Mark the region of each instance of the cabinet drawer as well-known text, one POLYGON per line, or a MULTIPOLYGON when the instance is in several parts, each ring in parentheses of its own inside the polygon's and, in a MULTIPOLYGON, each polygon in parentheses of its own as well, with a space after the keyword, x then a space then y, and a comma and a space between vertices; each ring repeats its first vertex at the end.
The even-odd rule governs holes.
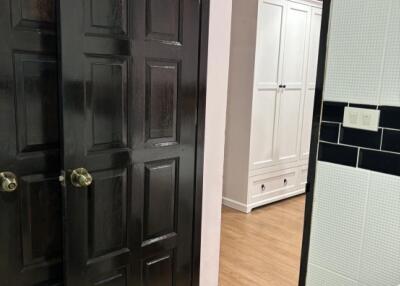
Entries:
POLYGON ((287 170, 284 172, 272 174, 267 174, 264 176, 259 176, 250 178, 250 183, 251 193, 253 197, 259 195, 261 195, 282 190, 284 190, 295 187, 297 181, 296 170, 287 170))

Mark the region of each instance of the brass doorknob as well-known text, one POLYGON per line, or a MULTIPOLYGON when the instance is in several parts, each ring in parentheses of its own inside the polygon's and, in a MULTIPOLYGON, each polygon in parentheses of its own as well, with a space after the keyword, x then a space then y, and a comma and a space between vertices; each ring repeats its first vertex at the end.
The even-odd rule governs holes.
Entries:
POLYGON ((1 191, 4 192, 14 192, 17 188, 18 187, 17 178, 15 174, 11 172, 0 172, 0 179, 1 191))
POLYGON ((92 183, 93 179, 89 172, 84 168, 78 168, 74 170, 73 170, 71 174, 71 181, 72 185, 78 188, 82 188, 90 186, 92 183))

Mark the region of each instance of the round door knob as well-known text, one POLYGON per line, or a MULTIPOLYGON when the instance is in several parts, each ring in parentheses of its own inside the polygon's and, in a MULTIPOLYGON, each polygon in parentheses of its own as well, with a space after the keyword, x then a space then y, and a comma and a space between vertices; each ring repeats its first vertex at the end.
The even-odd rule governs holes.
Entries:
POLYGON ((1 191, 6 192, 14 192, 17 188, 18 187, 17 178, 15 174, 11 172, 1 172, 0 175, 0 177, 1 191))
POLYGON ((73 170, 71 174, 71 181, 72 185, 78 188, 82 188, 90 186, 92 183, 93 179, 89 172, 84 168, 80 168, 73 170))

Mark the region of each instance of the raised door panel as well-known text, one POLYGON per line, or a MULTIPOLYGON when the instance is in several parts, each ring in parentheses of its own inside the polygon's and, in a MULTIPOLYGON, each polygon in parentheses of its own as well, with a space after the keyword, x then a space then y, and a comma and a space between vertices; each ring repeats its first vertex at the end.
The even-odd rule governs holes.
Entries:
POLYGON ((146 3, 146 38, 153 40, 162 41, 181 42, 182 34, 182 21, 183 4, 184 0, 147 0, 146 3))
POLYGON ((280 80, 281 50, 284 28, 283 24, 285 16, 286 1, 279 1, 261 0, 259 6, 259 17, 257 29, 256 68, 256 74, 255 78, 256 86, 263 87, 277 88, 280 80))
POLYGON ((62 236, 61 195, 58 177, 60 168, 59 151, 59 115, 58 108, 56 42, 54 22, 56 22, 55 1, 21 0, 0 0, 0 32, 2 39, 0 48, 0 171, 10 171, 16 173, 18 184, 17 190, 11 193, 0 192, 0 269, 1 285, 59 285, 62 281, 62 236))
POLYGON ((253 170, 265 167, 273 163, 274 160, 275 124, 276 111, 278 95, 276 90, 267 90, 265 91, 259 91, 253 100, 252 128, 251 132, 250 155, 250 168, 253 170))
POLYGON ((146 119, 147 123, 146 134, 146 139, 147 143, 159 146, 165 146, 175 144, 177 143, 179 129, 177 127, 177 112, 178 96, 180 65, 179 61, 171 61, 149 60, 146 64, 146 119))
POLYGON ((87 202, 88 210, 88 214, 87 218, 88 222, 88 252, 89 264, 96 261, 95 259, 104 255, 112 256, 117 253, 127 251, 127 243, 126 239, 127 231, 127 174, 126 170, 114 170, 110 171, 102 171, 93 173, 94 182, 88 191, 88 198, 87 202))
POLYGON ((117 0, 113 1, 107 0, 84 0, 85 4, 85 18, 86 32, 96 34, 101 34, 107 36, 114 36, 116 35, 123 36, 127 34, 128 22, 128 5, 127 0, 117 0))
POLYGON ((300 114, 301 110, 302 99, 301 90, 285 90, 280 97, 278 111, 276 120, 278 121, 277 140, 276 154, 278 163, 282 163, 297 160, 298 158, 300 126, 299 122, 301 118, 300 114))
POLYGON ((285 25, 285 36, 283 60, 282 83, 289 89, 302 89, 304 85, 306 76, 306 65, 309 34, 309 24, 311 11, 309 6, 298 4, 293 2, 289 2, 287 10, 287 15, 285 25))
POLYGON ((50 29, 54 30, 54 26, 56 19, 55 8, 56 4, 54 0, 16 0, 14 1, 10 1, 11 5, 12 24, 15 28, 22 29, 50 29))
POLYGON ((177 168, 179 163, 176 159, 169 161, 164 161, 149 163, 145 165, 145 190, 144 199, 145 203, 144 208, 144 219, 143 230, 144 244, 150 240, 166 235, 176 235, 176 221, 177 215, 176 211, 178 194, 177 191, 177 172, 179 171, 177 168))
POLYGON ((127 88, 127 74, 128 64, 126 58, 99 57, 89 56, 85 58, 85 86, 86 90, 85 95, 86 121, 87 151, 92 153, 111 149, 127 147, 127 88))
POLYGON ((51 56, 39 55, 27 53, 14 53, 14 63, 16 94, 16 108, 18 153, 27 153, 37 151, 45 151, 49 149, 57 149, 59 139, 58 124, 58 108, 57 87, 57 63, 55 58, 51 56))
POLYGON ((319 8, 312 7, 311 24, 309 46, 308 56, 307 75, 307 81, 306 92, 304 100, 303 115, 302 133, 301 140, 301 148, 300 155, 302 160, 307 160, 309 155, 310 146, 311 140, 311 129, 314 104, 315 89, 315 85, 317 69, 319 47, 320 31, 321 26, 322 10, 319 8))
POLYGON ((142 270, 143 276, 143 286, 172 286, 176 284, 173 276, 174 252, 168 252, 166 253, 162 253, 159 255, 151 257, 147 259, 143 262, 142 270))

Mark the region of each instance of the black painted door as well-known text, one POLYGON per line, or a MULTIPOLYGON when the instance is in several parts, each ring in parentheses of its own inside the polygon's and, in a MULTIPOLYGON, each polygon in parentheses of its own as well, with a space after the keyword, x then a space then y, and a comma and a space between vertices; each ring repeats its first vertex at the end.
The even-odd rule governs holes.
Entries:
POLYGON ((198 0, 60 0, 60 53, 63 136, 63 168, 66 172, 64 185, 65 265, 66 286, 100 285, 109 286, 141 285, 154 286, 191 285, 194 205, 197 98, 200 5, 198 0), (85 168, 93 178, 91 186, 83 187, 91 181, 81 177, 82 187, 75 187, 71 182, 71 173, 78 168, 85 168))
POLYGON ((57 75, 56 49, 57 45, 55 24, 56 20, 54 2, 50 0, 0 0, 0 172, 12 172, 17 176, 18 188, 12 192, 6 192, 0 187, 0 286, 60 285, 62 281, 62 237, 61 214, 61 191, 58 180, 60 166, 59 151, 57 75))

